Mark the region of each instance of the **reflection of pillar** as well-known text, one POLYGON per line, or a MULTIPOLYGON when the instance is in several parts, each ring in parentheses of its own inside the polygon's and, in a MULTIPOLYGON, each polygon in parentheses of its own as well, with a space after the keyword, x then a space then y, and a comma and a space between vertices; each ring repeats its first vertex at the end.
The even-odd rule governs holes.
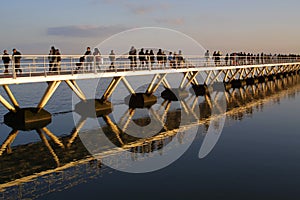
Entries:
POLYGON ((43 132, 49 136, 56 144, 62 148, 64 148, 64 147, 63 143, 59 140, 57 136, 55 136, 47 127, 43 127, 45 128, 42 128, 43 132))
POLYGON ((109 117, 110 116, 104 116, 102 117, 108 126, 112 129, 113 133, 115 133, 116 136, 121 145, 124 145, 124 143, 120 136, 121 134, 121 133, 118 127, 117 128, 117 124, 116 126, 109 117))
POLYGON ((84 125, 86 121, 86 118, 84 119, 81 118, 77 124, 76 125, 73 132, 71 137, 68 142, 67 146, 69 149, 77 137, 79 132, 84 125))
POLYGON ((10 134, 9 134, 7 138, 3 143, 0 149, 0 157, 7 148, 8 153, 11 153, 11 150, 10 145, 12 144, 19 132, 18 130, 12 130, 10 134))
POLYGON ((56 162, 58 168, 60 166, 60 162, 58 157, 53 149, 49 143, 47 139, 43 133, 41 132, 43 131, 36 129, 38 130, 36 130, 40 137, 43 142, 44 142, 45 146, 46 146, 53 157, 55 162, 56 162))
POLYGON ((150 108, 149 112, 150 112, 155 119, 159 122, 160 122, 160 124, 166 131, 167 129, 167 128, 164 122, 163 120, 162 122, 162 120, 157 113, 153 108, 150 108))
POLYGON ((126 130, 131 120, 135 113, 135 109, 131 109, 131 107, 125 114, 127 117, 127 119, 123 126, 123 128, 121 130, 124 132, 126 132, 126 130))

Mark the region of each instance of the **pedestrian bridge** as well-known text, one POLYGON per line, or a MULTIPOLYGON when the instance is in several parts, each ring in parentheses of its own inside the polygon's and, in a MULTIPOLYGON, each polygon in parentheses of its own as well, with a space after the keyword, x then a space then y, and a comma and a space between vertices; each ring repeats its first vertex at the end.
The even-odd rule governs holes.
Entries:
MULTIPOLYGON (((61 63, 48 63, 49 55, 22 55, 21 65, 22 73, 16 73, 14 63, 11 63, 9 73, 0 73, 0 84, 4 89, 10 102, 0 94, 0 103, 4 105, 9 111, 9 115, 5 116, 5 121, 17 120, 16 118, 23 118, 28 111, 32 117, 28 121, 33 122, 44 117, 48 119, 51 115, 43 110, 48 101, 61 83, 65 82, 76 95, 84 102, 88 100, 85 95, 85 91, 82 91, 76 82, 78 80, 83 80, 107 78, 112 78, 111 82, 105 91, 101 99, 96 101, 96 109, 102 110, 112 107, 108 100, 120 82, 124 84, 132 96, 131 100, 133 106, 137 105, 142 107, 151 105, 151 102, 155 102, 156 98, 153 94, 161 84, 167 89, 173 88, 168 81, 168 75, 173 74, 182 74, 182 79, 177 81, 180 85, 178 89, 179 93, 192 86, 196 93, 205 93, 208 86, 218 82, 230 84, 234 87, 240 87, 246 84, 254 84, 268 80, 272 80, 276 77, 284 76, 287 74, 298 73, 300 66, 300 61, 299 57, 261 57, 257 58, 241 57, 232 57, 227 61, 223 58, 217 61, 197 56, 191 56, 185 55, 182 63, 175 60, 170 64, 166 59, 166 63, 148 63, 141 65, 137 60, 137 63, 130 63, 128 56, 124 55, 116 56, 113 67, 108 55, 102 55, 100 60, 93 56, 92 62, 79 62, 81 55, 61 55, 61 63), (20 108, 19 104, 9 87, 11 84, 18 84, 20 88, 24 83, 40 83, 45 82, 48 86, 38 105, 28 109, 20 108), (153 76, 152 80, 145 92, 141 94, 137 94, 126 77, 139 76, 146 76, 153 76), (49 68, 50 65, 55 65, 55 70, 49 68), (200 82, 199 77, 200 75, 204 81, 200 82), (140 98, 143 102, 137 102, 140 98)), ((172 97, 172 93, 165 96, 171 100, 177 100, 172 97)))

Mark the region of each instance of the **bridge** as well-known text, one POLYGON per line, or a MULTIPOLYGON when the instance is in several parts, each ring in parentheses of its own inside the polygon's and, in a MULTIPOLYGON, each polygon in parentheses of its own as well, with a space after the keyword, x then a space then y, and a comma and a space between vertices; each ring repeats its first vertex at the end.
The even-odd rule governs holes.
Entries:
MULTIPOLYGON (((155 102, 157 98, 153 94, 161 84, 168 90, 172 88, 168 81, 168 75, 173 74, 182 74, 182 79, 177 81, 180 85, 177 94, 181 94, 188 87, 192 86, 196 93, 203 93, 207 92, 207 86, 212 85, 217 82, 229 84, 234 87, 240 87, 246 84, 253 84, 269 80, 292 73, 298 73, 300 66, 300 57, 262 57, 253 59, 248 57, 231 57, 228 63, 224 58, 217 62, 215 60, 197 56, 191 56, 185 55, 182 61, 170 64, 169 62, 161 63, 147 63, 143 65, 132 63, 128 60, 128 55, 118 55, 113 63, 113 67, 108 55, 102 55, 102 59, 100 63, 94 55, 91 62, 79 62, 81 56, 77 55, 61 55, 61 62, 57 63, 48 63, 49 55, 23 55, 20 66, 22 73, 16 73, 15 69, 17 66, 13 61, 9 73, 0 73, 0 84, 6 93, 9 100, 0 95, 0 102, 9 112, 5 117, 5 121, 9 124, 15 123, 16 120, 23 124, 39 121, 41 119, 49 120, 52 115, 43 109, 53 94, 62 82, 65 82, 69 87, 83 102, 87 102, 88 100, 85 94, 75 81, 80 80, 96 79, 107 78, 112 78, 111 82, 106 89, 101 99, 95 100, 95 104, 96 111, 101 111, 111 109, 111 104, 108 100, 113 93, 120 82, 123 83, 131 95, 130 101, 131 106, 135 106, 144 107, 155 102), (43 82, 49 84, 42 97, 37 105, 30 108, 20 108, 19 103, 10 89, 10 85, 17 84, 21 87, 26 83, 40 83, 43 82), (148 87, 144 93, 136 93, 127 78, 134 76, 145 76, 143 75, 153 76, 152 80, 148 87), (48 68, 55 64, 55 70, 48 68), (205 81, 199 82, 199 75, 205 81)), ((176 100, 171 91, 167 91, 164 96, 170 100, 176 100)))

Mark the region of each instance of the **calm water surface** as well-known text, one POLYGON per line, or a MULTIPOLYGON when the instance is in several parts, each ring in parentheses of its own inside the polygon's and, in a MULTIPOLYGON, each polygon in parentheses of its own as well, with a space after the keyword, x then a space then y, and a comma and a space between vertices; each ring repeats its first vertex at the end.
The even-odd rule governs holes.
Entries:
MULTIPOLYGON (((205 137, 206 125, 200 125, 196 138, 184 155, 167 167, 150 173, 134 174, 122 172, 112 169, 93 159, 77 137, 68 151, 60 148, 47 137, 60 162, 60 166, 66 166, 72 162, 76 162, 68 167, 55 170, 58 165, 48 148, 44 145, 40 136, 35 130, 26 132, 21 130, 12 144, 12 152, 7 154, 6 150, 0 158, 0 199, 300 199, 300 193, 300 137, 299 133, 300 125, 299 121, 300 113, 299 100, 300 83, 294 83, 277 90, 271 94, 263 94, 260 90, 258 95, 266 97, 254 100, 247 92, 249 102, 237 101, 241 104, 227 114, 225 126, 217 143, 209 154, 201 160, 198 156, 200 147, 205 137), (30 177, 22 183, 15 180, 26 177, 30 177), (41 173, 51 169, 55 171, 47 173, 41 173), (39 174, 33 178, 29 176, 39 174)), ((74 130, 70 93, 66 85, 62 85, 56 93, 56 98, 52 98, 46 108, 49 112, 54 113, 51 124, 46 127, 66 144, 67 144, 74 130)), ((41 93, 31 91, 39 91, 47 86, 41 84, 12 87, 21 99, 23 106, 31 106, 38 103, 38 99, 33 100, 32 95, 41 96, 41 93)), ((0 144, 4 143, 12 129, 1 123, 0 128, 0 144)), ((178 134, 170 137, 166 137, 164 141, 172 139, 179 139, 178 134)), ((6 111, 1 107, 1 122, 6 111)), ((108 84, 107 80, 102 84, 108 84)), ((238 92, 236 99, 240 97, 238 92)))

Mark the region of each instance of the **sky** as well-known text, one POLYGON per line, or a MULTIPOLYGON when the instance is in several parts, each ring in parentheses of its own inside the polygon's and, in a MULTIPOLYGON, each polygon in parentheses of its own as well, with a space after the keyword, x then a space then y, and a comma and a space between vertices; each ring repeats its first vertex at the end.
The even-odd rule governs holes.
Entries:
MULTIPOLYGON (((154 0, 150 1, 136 0, 127 1, 119 0, 19 0, 3 1, 0 8, 0 39, 0 50, 8 49, 10 54, 13 48, 17 48, 24 54, 48 54, 52 45, 60 49, 63 54, 83 54, 87 46, 94 47, 113 35, 133 28, 150 27, 158 27, 175 30, 189 36, 210 51, 219 50, 223 52, 238 52, 242 51, 256 53, 260 52, 271 53, 295 53, 300 54, 300 28, 298 20, 300 19, 300 0, 254 0, 250 1, 238 0, 169 0, 163 1, 154 0)), ((157 40, 156 34, 152 34, 147 40, 157 40)), ((103 55, 110 52, 102 52, 103 55)))

